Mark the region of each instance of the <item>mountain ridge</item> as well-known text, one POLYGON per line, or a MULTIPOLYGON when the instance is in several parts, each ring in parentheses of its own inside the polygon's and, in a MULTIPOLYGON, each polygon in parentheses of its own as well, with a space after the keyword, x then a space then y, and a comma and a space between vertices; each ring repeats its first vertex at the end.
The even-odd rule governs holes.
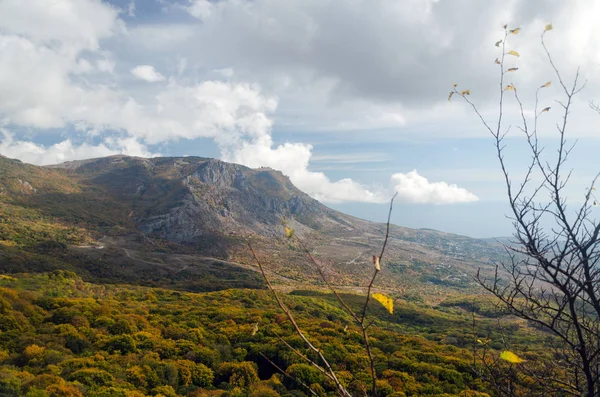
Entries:
MULTIPOLYGON (((254 169, 205 157, 168 157, 144 158, 119 155, 42 167, 25 164, 4 158, 0 159, 0 202, 6 211, 29 211, 57 228, 76 228, 78 239, 61 238, 63 258, 77 257, 89 262, 88 266, 72 265, 92 276, 114 272, 114 277, 132 277, 133 268, 163 272, 166 277, 184 276, 192 269, 203 267, 200 276, 210 270, 210 258, 254 273, 246 242, 252 241, 275 273, 285 274, 291 282, 318 282, 311 269, 307 268, 304 253, 283 237, 282 218, 305 240, 340 285, 358 286, 370 272, 370 257, 380 249, 385 231, 385 224, 366 221, 331 209, 299 190, 281 172, 266 168, 254 169), (102 246, 103 250, 79 247, 102 246)), ((471 285, 469 275, 476 266, 489 266, 489 261, 499 255, 498 246, 484 241, 437 231, 412 229, 392 225, 387 256, 389 264, 383 273, 388 276, 382 287, 395 287, 408 280, 416 280, 420 283, 453 287, 471 285)), ((11 239, 6 232, 0 234, 0 247, 13 246, 26 252, 37 251, 39 255, 56 259, 56 255, 37 248, 36 244, 51 244, 52 238, 41 241, 26 225, 26 219, 14 218, 12 225, 21 232, 11 239), (31 246, 20 244, 21 234, 29 235, 31 246)))

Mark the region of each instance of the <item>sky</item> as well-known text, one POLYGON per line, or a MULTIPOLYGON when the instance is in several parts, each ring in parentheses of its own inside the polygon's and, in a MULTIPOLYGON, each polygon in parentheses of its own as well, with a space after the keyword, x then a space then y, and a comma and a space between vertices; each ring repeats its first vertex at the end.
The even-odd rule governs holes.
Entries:
MULTIPOLYGON (((457 95, 448 101, 451 88, 467 89, 485 120, 493 124, 498 117, 499 67, 494 61, 503 51, 493 44, 504 37, 503 25, 519 29, 518 34, 509 34, 505 51, 516 50, 520 56, 507 55, 506 66, 519 69, 507 75, 523 100, 526 120, 533 121, 536 89, 547 82, 553 83, 539 92, 540 106, 552 108, 541 117, 538 130, 547 161, 553 161, 558 137, 555 125, 562 120, 559 102, 565 97, 542 49, 540 37, 549 22, 553 27, 543 38, 566 83, 571 84, 578 66, 586 88, 577 95, 571 110, 566 138, 576 143, 567 166, 574 171, 565 192, 570 202, 579 203, 600 166, 600 115, 589 107, 590 101, 600 102, 600 33, 597 27, 600 0, 234 0, 0 0, 0 154, 38 165, 118 154, 137 156, 195 156, 212 157, 253 167, 267 166, 284 172, 299 189, 335 209, 370 220, 385 221, 389 199, 398 193, 392 221, 403 226, 434 229, 476 237, 508 236, 512 233, 504 183, 492 139, 472 109, 457 95)), ((521 121, 518 105, 512 96, 505 101, 506 163, 515 183, 523 178, 530 156, 519 128, 521 121)))

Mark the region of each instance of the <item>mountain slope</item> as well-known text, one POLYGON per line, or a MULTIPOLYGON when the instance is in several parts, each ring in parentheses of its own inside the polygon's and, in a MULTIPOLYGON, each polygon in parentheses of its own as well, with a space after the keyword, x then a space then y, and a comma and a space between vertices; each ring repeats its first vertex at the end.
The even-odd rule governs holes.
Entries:
MULTIPOLYGON (((260 285, 246 245, 251 240, 277 281, 283 285, 318 281, 302 251, 283 237, 281 222, 283 217, 326 265, 329 276, 338 284, 349 288, 364 285, 371 272, 370 257, 379 250, 383 240, 385 225, 366 221, 332 210, 300 191, 281 173, 267 168, 253 169, 212 159, 194 157, 145 159, 123 156, 71 162, 49 167, 37 167, 0 157, 0 215, 5 221, 0 224, 0 245, 4 250, 0 257, 11 271, 28 270, 33 266, 14 259, 19 255, 33 256, 40 269, 64 267, 79 271, 84 277, 155 284, 172 283, 181 288, 200 289, 216 286, 260 285), (39 228, 49 231, 39 234, 39 228)), ((382 287, 393 288, 409 283, 417 285, 469 286, 474 268, 485 265, 502 254, 497 244, 429 230, 417 230, 393 226, 382 279, 382 287)))

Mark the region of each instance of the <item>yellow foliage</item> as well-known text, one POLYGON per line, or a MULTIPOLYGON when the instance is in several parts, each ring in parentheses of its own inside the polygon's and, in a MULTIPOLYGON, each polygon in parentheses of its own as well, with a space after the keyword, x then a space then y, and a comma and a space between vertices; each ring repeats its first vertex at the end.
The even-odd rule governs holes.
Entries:
POLYGON ((547 24, 545 27, 545 31, 548 31, 553 29, 553 25, 551 24, 547 24))
POLYGON ((294 233, 294 230, 286 226, 285 228, 285 232, 286 236, 288 239, 293 237, 294 233))
POLYGON ((517 57, 520 57, 520 55, 517 51, 511 50, 506 54, 515 56, 517 57))
POLYGON ((521 28, 517 28, 510 30, 510 33, 515 34, 515 35, 519 33, 520 29, 521 28))
POLYGON ((523 363, 521 362, 527 361, 522 359, 514 353, 510 351, 506 350, 501 353, 500 357, 501 359, 514 364, 523 363))
POLYGON ((394 300, 391 298, 383 294, 379 293, 375 293, 373 294, 372 295, 373 299, 377 300, 379 302, 387 309, 390 314, 393 314, 394 304, 394 300))
POLYGON ((30 359, 39 357, 43 355, 46 349, 45 347, 40 346, 33 344, 34 345, 27 346, 25 349, 24 353, 26 357, 30 359))

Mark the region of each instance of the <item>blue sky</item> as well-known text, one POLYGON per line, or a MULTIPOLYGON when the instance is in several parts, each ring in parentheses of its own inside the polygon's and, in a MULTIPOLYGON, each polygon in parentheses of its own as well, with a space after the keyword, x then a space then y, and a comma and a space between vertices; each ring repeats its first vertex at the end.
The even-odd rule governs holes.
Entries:
MULTIPOLYGON (((531 119, 535 89, 548 80, 554 83, 540 94, 540 104, 553 107, 540 122, 540 138, 547 149, 544 154, 551 160, 557 140, 554 124, 562 118, 556 101, 562 99, 558 83, 541 50, 539 35, 549 21, 554 25, 546 41, 567 81, 579 65, 587 84, 573 107, 568 138, 578 142, 568 165, 576 170, 565 193, 573 203, 580 202, 598 167, 600 116, 588 107, 589 101, 600 100, 600 38, 595 17, 600 11, 600 1, 576 1, 374 0, 52 0, 0 0, 0 124, 0 153, 38 165, 121 153, 143 157, 193 155, 219 158, 253 167, 268 166, 286 173, 298 187, 332 207, 366 219, 384 220, 388 198, 399 192, 393 219, 399 225, 430 228, 477 237, 505 236, 511 233, 503 181, 491 138, 460 97, 446 101, 453 82, 471 90, 471 97, 487 120, 494 121, 498 111, 498 67, 493 61, 500 53, 494 43, 503 36, 503 23, 522 28, 518 35, 509 35, 510 45, 522 55, 508 59, 506 67, 520 68, 509 76, 525 100, 525 115, 531 119)), ((511 176, 522 179, 529 155, 519 130, 519 113, 514 100, 505 102, 506 128, 512 124, 505 153, 511 176)))

